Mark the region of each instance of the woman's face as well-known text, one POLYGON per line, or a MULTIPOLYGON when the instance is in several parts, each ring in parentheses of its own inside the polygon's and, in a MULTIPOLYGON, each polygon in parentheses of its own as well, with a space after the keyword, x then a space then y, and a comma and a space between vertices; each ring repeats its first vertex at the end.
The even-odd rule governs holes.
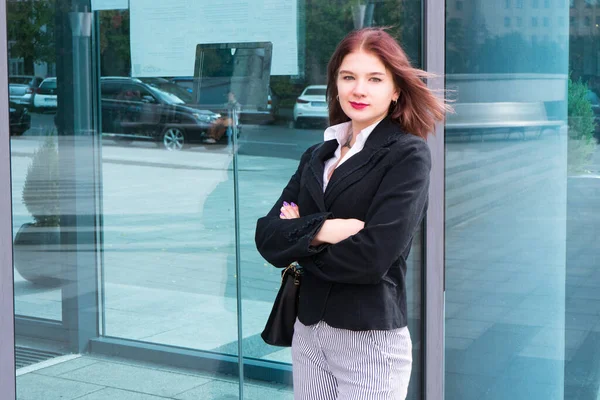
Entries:
POLYGON ((355 133, 384 118, 387 114, 392 101, 397 100, 399 93, 394 84, 393 77, 378 57, 373 54, 358 50, 347 54, 344 58, 339 69, 337 79, 337 86, 340 105, 345 114, 352 120, 355 133))

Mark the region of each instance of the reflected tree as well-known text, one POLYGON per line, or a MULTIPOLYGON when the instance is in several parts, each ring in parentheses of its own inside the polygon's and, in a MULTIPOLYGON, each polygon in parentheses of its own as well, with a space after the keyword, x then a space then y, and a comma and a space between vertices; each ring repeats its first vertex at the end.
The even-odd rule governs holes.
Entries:
POLYGON ((326 70, 327 64, 331 55, 335 50, 336 46, 345 35, 354 28, 352 10, 352 6, 356 4, 356 0, 306 0, 306 61, 305 70, 306 84, 322 84, 326 83, 326 70))
POLYGON ((306 0, 305 5, 305 48, 300 50, 305 52, 305 63, 302 81, 288 76, 272 76, 271 87, 275 94, 279 96, 281 105, 285 107, 290 107, 305 86, 312 84, 326 84, 327 75, 327 64, 336 47, 346 34, 356 28, 354 21, 354 14, 358 5, 372 8, 372 15, 366 11, 362 26, 385 26, 389 28, 388 32, 400 42, 415 66, 420 64, 421 38, 421 0, 364 0, 360 1, 352 0, 306 0))
POLYGON ((414 66, 420 66, 421 62, 421 44, 422 4, 421 0, 370 0, 374 5, 374 12, 372 26, 385 26, 390 27, 389 32, 402 46, 414 66))
POLYGON ((420 62, 421 10, 421 0, 404 1, 398 0, 370 0, 359 2, 355 0, 306 0, 306 61, 305 76, 308 84, 322 84, 326 82, 326 66, 337 45, 347 33, 356 28, 354 24, 353 8, 360 4, 372 7, 372 17, 367 16, 364 20, 363 26, 385 26, 389 28, 388 32, 399 41, 407 52, 412 61, 417 64, 420 62))
POLYGON ((588 92, 590 88, 580 79, 575 81, 570 78, 568 82, 568 127, 569 131, 568 139, 568 169, 570 173, 578 173, 585 172, 587 168, 592 156, 596 149, 596 141, 594 137, 595 127, 595 118, 588 92))
POLYGON ((596 34, 592 34, 587 36, 579 35, 570 37, 569 48, 569 68, 572 79, 580 79, 589 86, 589 88, 600 95, 600 61, 599 57, 600 51, 600 35, 596 34))
POLYGON ((130 25, 129 10, 107 10, 99 12, 100 24, 100 42, 101 64, 101 76, 129 76, 131 69, 130 38, 130 25))
POLYGON ((24 63, 24 74, 29 75, 34 75, 34 64, 45 62, 49 64, 54 63, 56 59, 55 52, 55 30, 54 17, 55 11, 54 2, 49 0, 8 0, 7 5, 7 34, 9 41, 9 53, 11 58, 22 58, 24 63))

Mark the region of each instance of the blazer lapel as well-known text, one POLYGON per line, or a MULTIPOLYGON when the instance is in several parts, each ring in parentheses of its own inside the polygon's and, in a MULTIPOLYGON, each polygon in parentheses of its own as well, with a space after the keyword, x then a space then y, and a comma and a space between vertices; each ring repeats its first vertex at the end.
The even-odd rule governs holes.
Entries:
MULTIPOLYGON (((367 140, 363 149, 358 153, 349 158, 341 165, 334 170, 324 195, 325 206, 329 208, 334 201, 343 191, 363 177, 371 168, 375 166, 382 157, 389 152, 388 146, 397 140, 402 133, 400 127, 387 116, 374 129, 367 140)), ((323 166, 321 166, 321 184, 322 180, 323 166)))
POLYGON ((325 162, 333 156, 338 145, 337 140, 333 139, 325 142, 314 151, 309 162, 308 169, 310 173, 306 181, 306 187, 321 212, 327 211, 324 200, 323 191, 323 182, 324 166, 325 162))

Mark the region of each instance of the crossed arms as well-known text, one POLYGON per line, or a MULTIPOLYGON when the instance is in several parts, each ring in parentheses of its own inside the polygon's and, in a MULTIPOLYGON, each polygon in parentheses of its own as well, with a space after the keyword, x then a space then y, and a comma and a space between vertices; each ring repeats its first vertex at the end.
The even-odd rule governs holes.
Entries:
POLYGON ((431 159, 426 142, 417 142, 403 148, 385 173, 376 194, 369 204, 364 221, 353 219, 333 219, 331 212, 319 212, 303 216, 296 204, 300 189, 300 174, 310 155, 310 149, 303 156, 298 169, 269 213, 258 220, 255 238, 258 251, 267 261, 278 267, 284 267, 295 260, 310 273, 325 281, 355 284, 378 284, 390 267, 408 248, 424 214, 427 202, 431 159))

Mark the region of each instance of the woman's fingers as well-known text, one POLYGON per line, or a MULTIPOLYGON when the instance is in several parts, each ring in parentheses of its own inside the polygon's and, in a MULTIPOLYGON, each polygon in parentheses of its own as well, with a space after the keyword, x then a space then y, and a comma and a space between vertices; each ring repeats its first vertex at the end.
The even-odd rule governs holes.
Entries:
POLYGON ((299 215, 296 210, 290 206, 283 206, 280 211, 281 211, 280 217, 282 218, 289 219, 299 218, 299 215))
POLYGON ((290 203, 289 207, 288 207, 294 218, 299 218, 300 216, 300 212, 299 208, 294 202, 290 203))
POLYGON ((280 218, 283 219, 290 219, 299 218, 300 216, 299 209, 298 207, 295 203, 291 202, 293 203, 284 202, 280 210, 280 218))
POLYGON ((281 211, 280 216, 280 218, 285 219, 292 219, 293 217, 289 209, 289 207, 284 206, 279 210, 281 211))

